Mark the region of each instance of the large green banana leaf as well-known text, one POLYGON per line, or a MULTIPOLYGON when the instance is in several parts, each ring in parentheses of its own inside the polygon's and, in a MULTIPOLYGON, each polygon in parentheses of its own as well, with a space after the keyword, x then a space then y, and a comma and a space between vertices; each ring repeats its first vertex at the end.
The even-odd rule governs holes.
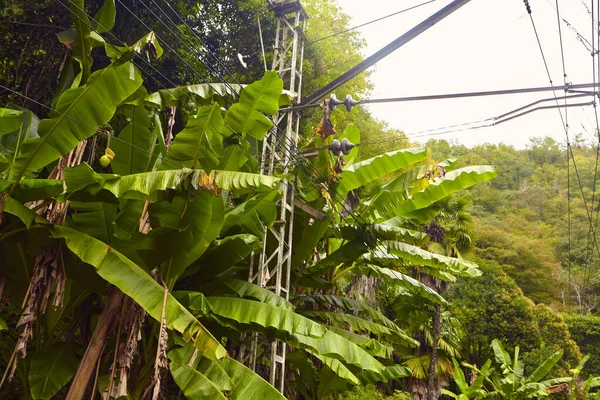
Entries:
POLYGON ((340 181, 337 186, 336 190, 338 194, 344 197, 351 190, 355 189, 372 182, 390 173, 423 161, 427 155, 427 148, 410 148, 382 154, 367 160, 346 166, 340 175, 340 181))
MULTIPOLYGON (((279 400, 284 398, 279 392, 265 381, 257 374, 231 358, 227 357, 221 362, 210 360, 199 355, 194 363, 190 363, 193 353, 193 348, 188 343, 184 347, 173 349, 168 352, 168 356, 177 367, 184 365, 191 370, 180 368, 178 372, 179 376, 175 379, 179 380, 178 385, 187 387, 188 392, 183 391, 187 398, 191 398, 192 393, 200 395, 216 388, 221 391, 227 392, 226 398, 243 400, 256 398, 268 400, 275 399, 279 400)), ((222 393, 215 393, 214 396, 205 395, 197 398, 221 398, 222 393)))
POLYGON ((23 179, 18 184, 13 186, 12 182, 8 181, 0 181, 0 192, 7 192, 12 185, 13 189, 11 195, 12 197, 24 203, 37 200, 47 200, 57 197, 63 193, 64 189, 64 184, 62 180, 40 179, 23 179))
POLYGON ((196 193, 192 199, 178 195, 170 202, 164 201, 151 204, 149 208, 151 226, 175 229, 181 232, 175 247, 174 256, 166 262, 163 268, 163 275, 170 286, 182 275, 186 268, 201 257, 212 242, 217 238, 222 226, 224 214, 224 207, 222 199, 216 196, 211 192, 202 191, 196 193))
MULTIPOLYGON (((84 163, 76 167, 67 169, 65 173, 65 182, 69 193, 84 189, 88 192, 95 195, 105 189, 119 199, 128 198, 146 200, 156 199, 157 194, 170 189, 187 191, 191 188, 200 189, 200 178, 205 176, 204 171, 187 169, 158 171, 122 176, 111 174, 99 174, 93 171, 90 166, 84 163)), ((216 171, 214 183, 220 188, 230 191, 235 195, 240 195, 252 192, 272 191, 280 187, 280 180, 276 177, 263 175, 230 171, 216 171)))
POLYGON ((15 106, 11 106, 16 109, 6 108, 1 109, 0 125, 3 125, 0 129, 0 171, 3 171, 2 178, 8 178, 8 172, 4 172, 11 164, 15 162, 16 158, 20 152, 21 145, 27 139, 39 138, 37 131, 39 123, 39 118, 29 110, 20 108, 15 106), (20 117, 18 124, 15 120, 16 112, 20 117))
POLYGON ((22 111, 5 108, 0 108, 0 136, 20 130, 22 123, 22 119, 23 113, 22 111))
MULTIPOLYGON (((119 60, 128 60, 133 58, 137 54, 148 58, 151 52, 153 57, 160 58, 163 53, 163 49, 158 41, 154 32, 150 31, 131 46, 117 46, 107 42, 103 42, 104 48, 107 56, 115 63, 119 62, 119 60), (152 46, 152 50, 148 49, 152 46)), ((147 96, 147 90, 144 88, 140 88, 135 94, 126 100, 126 104, 141 105, 141 99, 147 96)))
MULTIPOLYGON (((211 306, 210 312, 216 316, 223 318, 234 320, 236 324, 256 324, 265 328, 287 332, 291 334, 300 334, 312 337, 321 337, 325 334, 326 330, 323 326, 305 317, 287 309, 277 307, 270 304, 260 302, 246 299, 231 297, 207 297, 207 300, 211 306)), ((176 298, 180 298, 178 293, 176 298)))
POLYGON ((163 89, 148 95, 143 99, 144 103, 156 108, 163 108, 168 106, 173 107, 178 107, 182 105, 184 101, 188 101, 193 95, 203 99, 210 99, 215 95, 222 97, 233 96, 241 90, 242 86, 235 84, 213 83, 200 84, 190 85, 167 89, 163 89))
POLYGON ((331 357, 352 365, 364 370, 374 371, 379 373, 383 370, 384 366, 374 358, 365 350, 356 344, 346 339, 332 331, 327 330, 323 337, 317 338, 296 334, 295 338, 302 344, 302 348, 311 349, 319 355, 331 357))
POLYGON ((379 311, 369 306, 363 302, 346 297, 328 295, 312 294, 314 295, 309 295, 297 297, 296 299, 307 303, 308 305, 317 304, 332 306, 351 312, 357 312, 368 316, 374 321, 383 325, 390 329, 397 330, 401 330, 398 326, 379 311))
POLYGON ((73 58, 78 61, 81 70, 80 73, 81 79, 75 79, 82 84, 86 83, 91 73, 91 68, 93 61, 91 54, 91 49, 92 49, 90 37, 91 30, 89 18, 85 11, 84 0, 72 0, 70 9, 75 27, 76 38, 71 47, 73 58))
POLYGON ((366 244, 360 239, 355 239, 343 245, 338 249, 311 266, 306 268, 302 271, 303 275, 310 276, 319 276, 327 274, 332 269, 341 264, 346 263, 352 264, 355 261, 369 250, 366 244))
POLYGON ((243 134, 248 135, 258 140, 262 140, 267 131, 273 126, 272 121, 263 114, 272 115, 277 114, 279 107, 279 98, 282 93, 283 83, 276 71, 266 71, 262 79, 244 88, 241 92, 239 102, 231 106, 226 113, 225 120, 226 136, 231 136, 231 134, 243 134))
MULTIPOLYGON (((436 303, 447 304, 447 301, 433 289, 419 281, 411 277, 394 270, 377 266, 372 264, 359 265, 359 271, 367 276, 371 276, 380 278, 393 285, 398 286, 406 290, 410 293, 420 296, 436 303)), ((366 255, 367 260, 368 262, 371 255, 366 255)))
POLYGON ((348 330, 334 326, 327 326, 328 329, 358 345, 374 357, 386 358, 387 359, 391 358, 395 349, 391 346, 385 345, 375 339, 348 331, 348 330))
MULTIPOLYGON (((151 316, 158 321, 161 320, 164 292, 164 288, 138 266, 120 253, 104 243, 82 232, 62 226, 55 225, 49 227, 51 233, 54 238, 64 238, 67 247, 83 261, 95 267, 98 274, 107 281, 117 287, 137 303, 151 316)), ((169 293, 165 311, 166 324, 169 329, 174 329, 188 337, 194 337, 194 344, 205 355, 213 359, 221 359, 226 355, 226 351, 216 339, 198 321, 195 317, 169 293)))
POLYGON ((40 121, 38 129, 40 139, 28 139, 24 141, 16 161, 10 166, 8 179, 16 183, 22 179, 26 173, 39 169, 58 159, 75 148, 80 141, 93 135, 101 125, 105 124, 113 117, 117 105, 134 92, 142 83, 142 79, 136 68, 131 63, 127 62, 120 65, 111 65, 92 74, 84 86, 68 90, 61 95, 55 110, 60 114, 52 118, 40 121))
POLYGON ((404 366, 400 365, 393 365, 391 366, 386 366, 381 373, 377 373, 370 371, 366 371, 360 372, 357 376, 360 380, 363 385, 372 384, 379 382, 386 382, 392 379, 398 379, 408 377, 412 375, 412 371, 408 368, 404 366))
POLYGON ((355 385, 359 385, 360 381, 342 362, 337 359, 321 355, 317 353, 309 351, 307 351, 320 360, 332 370, 337 376, 350 382, 355 385))
MULTIPOLYGON (((392 240, 401 241, 416 245, 423 245, 429 242, 429 237, 426 233, 409 229, 402 227, 403 223, 393 224, 395 225, 371 224, 363 228, 380 240, 392 240)), ((345 239, 350 240, 358 235, 360 231, 359 229, 353 226, 343 226, 341 230, 342 235, 345 239)))
POLYGON ((318 354, 335 358, 364 369, 380 371, 383 366, 366 351, 356 344, 328 330, 323 326, 307 318, 288 310, 251 300, 229 297, 211 297, 205 298, 201 293, 193 292, 174 292, 175 297, 193 311, 216 320, 221 324, 241 331, 250 330, 256 330, 274 334, 280 339, 296 347, 310 349, 318 354))
MULTIPOLYGON (((208 83, 183 86, 167 89, 163 89, 148 95, 143 100, 144 104, 157 108, 172 107, 179 107, 191 99, 203 99, 208 103, 216 96, 223 98, 236 96, 244 88, 249 85, 241 84, 226 83, 218 83, 208 83)), ((279 107, 291 104, 291 99, 297 95, 284 89, 278 99, 279 107)))
POLYGON ((129 123, 122 129, 118 135, 118 140, 112 140, 110 148, 114 151, 115 156, 111 163, 113 172, 120 175, 127 175, 147 172, 150 168, 150 163, 155 146, 157 142, 157 133, 150 130, 150 118, 146 109, 142 106, 128 108, 122 113, 129 119, 129 123))
POLYGON ((390 254, 397 256, 405 263, 415 266, 426 266, 450 272, 459 276, 467 276, 474 277, 481 276, 481 271, 476 264, 466 260, 441 255, 429 252, 420 248, 406 243, 394 241, 387 241, 385 243, 390 254))
POLYGON ((235 171, 239 171, 248 161, 250 152, 244 149, 244 145, 240 144, 231 144, 223 149, 220 153, 219 158, 219 170, 235 171))
POLYGON ((32 358, 29 373, 29 386, 32 399, 49 399, 56 395, 61 388, 67 384, 69 380, 73 377, 78 368, 79 362, 73 347, 65 343, 53 347, 46 352, 34 354, 32 358))
POLYGON ((249 256, 254 252, 262 249, 262 243, 260 239, 254 235, 244 234, 232 235, 219 240, 215 240, 204 254, 186 270, 186 275, 190 275, 202 269, 208 270, 209 276, 218 276, 224 273, 232 267, 238 264, 249 256))
POLYGON ((102 6, 95 15, 93 19, 92 26, 98 33, 102 33, 110 31, 114 26, 115 22, 116 12, 115 0, 105 0, 102 6))
POLYGON ((295 306, 280 296, 267 289, 261 287, 246 281, 229 278, 225 278, 220 281, 226 286, 232 290, 239 296, 243 298, 253 298, 263 303, 270 304, 277 307, 291 311, 294 311, 295 306))
POLYGON ((13 215, 20 219, 25 225, 28 230, 35 220, 37 223, 47 223, 47 221, 32 210, 10 196, 5 196, 4 202, 0 208, 0 212, 5 212, 9 214, 13 215))
POLYGON ((177 134, 168 152, 161 165, 161 169, 171 169, 175 166, 179 166, 194 169, 204 169, 208 171, 219 167, 219 155, 222 145, 223 137, 221 133, 223 129, 223 120, 221 113, 220 106, 216 103, 211 106, 201 107, 199 108, 196 116, 189 119, 185 128, 177 134))
POLYGON ((397 216, 407 214, 413 211, 425 208, 437 202, 458 191, 463 190, 474 185, 494 178, 497 174, 495 168, 490 166, 471 166, 452 171, 431 183, 424 189, 414 194, 410 199, 399 201, 394 209, 393 214, 397 216))
POLYGON ((546 359, 527 377, 526 382, 538 382, 545 377, 556 364, 563 356, 563 349, 554 353, 546 359))
POLYGON ((74 229, 81 231, 106 243, 111 245, 114 229, 113 223, 117 214, 117 205, 100 202, 70 202, 70 208, 73 212, 70 219, 66 219, 66 225, 74 229))
POLYGON ((380 324, 358 317, 339 312, 321 311, 300 310, 301 313, 309 317, 317 318, 328 321, 335 325, 341 326, 348 325, 353 331, 371 333, 377 335, 382 335, 392 337, 394 342, 399 342, 405 345, 414 346, 418 346, 419 342, 413 339, 400 329, 392 329, 380 324))
POLYGON ((235 383, 234 389, 228 393, 229 398, 233 400, 261 399, 268 400, 285 400, 285 397, 258 375, 231 357, 226 357, 221 363, 222 368, 231 378, 235 383))
POLYGON ((260 193, 245 201, 225 215, 224 223, 222 228, 221 235, 225 235, 230 232, 234 227, 242 227, 246 232, 261 238, 264 236, 265 230, 264 226, 271 226, 277 217, 276 201, 280 197, 281 193, 278 190, 265 193, 260 193))
POLYGON ((211 399, 227 399, 227 397, 204 375, 195 369, 187 366, 176 363, 172 361, 169 366, 173 378, 178 387, 182 390, 185 397, 190 400, 211 399))

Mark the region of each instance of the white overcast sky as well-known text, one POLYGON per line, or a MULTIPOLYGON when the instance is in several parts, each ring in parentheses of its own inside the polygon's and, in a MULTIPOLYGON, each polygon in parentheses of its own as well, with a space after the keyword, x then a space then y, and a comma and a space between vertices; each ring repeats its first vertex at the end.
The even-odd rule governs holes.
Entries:
MULTIPOLYGON (((375 87, 372 98, 380 98, 529 87, 549 86, 549 82, 535 37, 532 25, 522 0, 472 0, 454 13, 381 61, 374 68, 372 77, 375 87)), ((552 97, 552 91, 539 93, 459 99, 373 105, 369 107, 375 116, 388 122, 391 127, 401 129, 409 135, 426 130, 487 119, 544 98, 552 97)), ((510 144, 523 149, 531 137, 548 135, 565 142, 565 133, 558 111, 554 109, 538 111, 494 127, 440 135, 434 138, 457 139, 460 143, 470 146, 487 142, 510 144)), ((437 0, 429 4, 360 29, 368 44, 365 55, 370 55, 452 1, 437 0)), ((542 44, 554 85, 563 85, 563 76, 555 0, 530 0, 534 19, 542 44)), ((575 33, 562 22, 567 81, 574 83, 592 83, 592 54, 578 41, 575 33)), ((353 18, 352 24, 357 25, 420 3, 425 0, 338 0, 343 10, 353 18)), ((592 22, 583 0, 560 0, 559 5, 561 16, 590 42, 592 34, 592 22)), ((582 133, 591 140, 596 126, 593 107, 569 108, 568 115, 570 136, 582 133)), ((569 100, 573 102, 590 102, 592 97, 569 100)), ((429 137, 419 137, 412 140, 426 141, 429 137)), ((556 96, 564 96, 564 91, 558 91, 556 96)), ((548 101, 540 105, 556 104, 548 101)), ((590 8, 590 0, 584 0, 590 8)))

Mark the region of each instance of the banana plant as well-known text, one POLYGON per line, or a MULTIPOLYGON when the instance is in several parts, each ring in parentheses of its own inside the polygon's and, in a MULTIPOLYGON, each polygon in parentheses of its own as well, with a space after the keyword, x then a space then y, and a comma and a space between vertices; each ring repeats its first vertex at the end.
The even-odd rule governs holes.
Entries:
POLYGON ((550 371, 563 355, 562 351, 556 352, 545 360, 528 376, 524 376, 524 364, 523 360, 519 358, 519 347, 515 346, 513 357, 503 348, 500 340, 494 339, 491 345, 493 349, 495 357, 495 361, 499 364, 499 370, 500 374, 493 374, 488 380, 492 387, 499 397, 506 399, 512 399, 517 400, 529 398, 537 398, 549 396, 549 387, 557 384, 570 382, 573 379, 569 377, 542 380, 550 371))
MULTIPOLYGON (((224 270, 242 265, 259 243, 265 228, 274 222, 275 206, 281 188, 280 179, 257 174, 245 152, 253 151, 246 136, 261 137, 272 125, 263 113, 272 114, 280 102, 282 84, 276 73, 267 72, 263 80, 245 87, 238 103, 225 112, 214 100, 212 92, 188 115, 186 125, 168 146, 163 139, 170 126, 159 112, 163 105, 147 101, 141 73, 129 59, 149 46, 160 47, 151 33, 131 47, 105 46, 111 65, 95 71, 91 65, 91 39, 103 29, 87 30, 76 24, 72 65, 80 76, 59 86, 53 113, 39 121, 29 110, 4 108, 0 113, 1 141, 0 228, 0 273, 10 307, 3 308, 1 326, 12 334, 0 337, 4 361, 4 386, 15 372, 29 398, 49 399, 69 385, 68 398, 79 398, 93 375, 98 377, 94 390, 113 397, 124 395, 139 398, 150 388, 156 389, 167 360, 171 359, 170 376, 187 397, 284 398, 253 371, 231 359, 220 341, 220 337, 204 325, 209 319, 202 315, 203 322, 170 293, 174 286, 182 287, 217 266, 224 270), (172 350, 187 346, 204 361, 195 368, 170 355, 172 350), (220 265, 222 252, 230 253, 232 257, 220 265), (108 160, 99 160, 98 153, 111 155, 108 160), (64 210, 57 219, 52 212, 58 209, 64 210), (64 160, 87 160, 63 165, 64 160), (107 342, 108 335, 115 337, 115 341, 107 342)), ((378 363, 362 349, 348 344, 348 362, 368 362, 379 372, 378 363), (367 356, 363 361, 356 354, 367 356)), ((104 28, 110 28, 115 3, 107 0, 98 17, 104 28)), ((306 336, 315 353, 331 353, 336 342, 314 343, 306 336)), ((79 16, 76 5, 83 9, 83 2, 74 2, 73 12, 79 16)))
POLYGON ((460 365, 456 359, 452 359, 454 367, 454 373, 453 375, 454 381, 459 391, 458 395, 446 389, 442 389, 442 394, 446 395, 458 400, 474 400, 489 397, 493 397, 493 393, 487 392, 484 388, 485 379, 490 375, 493 370, 491 368, 491 360, 488 360, 479 370, 474 366, 469 365, 470 369, 476 374, 476 378, 470 383, 468 382, 464 373, 460 365))

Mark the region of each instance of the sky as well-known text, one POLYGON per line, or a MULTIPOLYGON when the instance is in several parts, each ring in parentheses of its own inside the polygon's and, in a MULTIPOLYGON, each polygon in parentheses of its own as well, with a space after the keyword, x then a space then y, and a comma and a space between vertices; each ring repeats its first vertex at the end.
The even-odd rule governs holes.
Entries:
MULTIPOLYGON (((522 0, 472 0, 461 8, 372 67, 374 88, 371 98, 378 98, 550 86, 549 80, 530 19, 522 0)), ((497 116, 539 100, 553 97, 552 91, 540 93, 382 104, 367 106, 374 116, 387 122, 390 127, 403 130, 412 140, 424 142, 430 138, 456 139, 460 143, 469 146, 485 143, 504 143, 525 149, 531 137, 550 136, 564 143, 566 135, 559 111, 555 109, 537 111, 496 126, 430 136, 423 136, 437 133, 436 129, 461 124, 476 122, 473 126, 481 125, 483 120, 497 116)), ((553 84, 558 87, 564 84, 561 50, 555 0, 530 0, 533 20, 537 29, 553 84)), ((424 6, 359 29, 368 44, 364 52, 367 57, 451 2, 450 0, 436 0, 424 6)), ((578 40, 575 32, 561 21, 565 66, 567 81, 575 84, 593 82, 592 53, 578 40)), ((352 26, 425 2, 426 0, 337 0, 343 10, 352 17, 352 26)), ((558 1, 560 16, 590 42, 592 37, 591 0, 558 1)), ((580 134, 589 141, 595 140, 596 120, 593 106, 569 108, 563 115, 569 126, 568 131, 571 139, 580 134)), ((570 103, 591 102, 592 96, 570 100, 570 103)), ((564 90, 556 91, 556 96, 564 96, 564 90)), ((550 105, 556 102, 545 102, 539 105, 550 105)))

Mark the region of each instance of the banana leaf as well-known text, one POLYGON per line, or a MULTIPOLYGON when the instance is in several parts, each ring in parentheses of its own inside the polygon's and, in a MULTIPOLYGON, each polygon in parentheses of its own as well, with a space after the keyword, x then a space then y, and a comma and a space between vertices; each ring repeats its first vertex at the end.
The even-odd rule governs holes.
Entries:
POLYGON ((467 276, 474 277, 481 276, 481 271, 476 264, 465 260, 452 257, 444 256, 429 252, 418 247, 406 243, 394 241, 385 242, 389 253, 399 257, 404 262, 417 267, 422 265, 446 271, 459 276, 467 276))
POLYGON ((33 355, 29 372, 29 387, 32 399, 50 399, 58 393, 62 387, 66 385, 75 374, 79 365, 79 361, 73 347, 65 343, 61 343, 42 353, 37 353, 33 355))
POLYGON ((111 144, 111 148, 114 152, 115 156, 111 163, 112 170, 117 174, 122 175, 127 175, 147 172, 150 168, 150 163, 157 140, 157 133, 150 130, 150 118, 146 109, 142 106, 128 108, 122 113, 129 119, 129 123, 123 128, 117 136, 118 140, 112 140, 111 144))
POLYGON ((171 362, 169 366, 171 373, 176 384, 182 391, 186 399, 194 400, 197 399, 228 399, 215 385, 215 384, 204 375, 195 369, 190 367, 173 362, 171 362))
POLYGON ((203 169, 209 171, 219 167, 219 155, 222 145, 223 137, 221 133, 223 129, 223 121, 220 108, 218 104, 213 105, 199 108, 196 116, 189 119, 185 128, 176 135, 168 152, 161 165, 161 169, 173 169, 175 165, 193 169, 203 169))
POLYGON ((3 204, 0 205, 0 214, 3 212, 13 215, 20 219, 25 225, 29 229, 33 222, 44 223, 48 223, 45 219, 37 214, 32 210, 10 196, 6 196, 4 200, 3 204))
POLYGON ((367 305, 363 302, 346 297, 327 295, 314 294, 312 295, 300 296, 295 299, 301 301, 308 303, 310 305, 317 303, 330 306, 334 306, 345 311, 356 312, 366 315, 374 321, 379 323, 390 329, 397 330, 401 329, 394 323, 379 311, 367 305))
POLYGON ((406 290, 410 293, 420 296, 436 303, 447 304, 447 301, 433 289, 419 281, 411 277, 388 268, 385 268, 370 264, 365 264, 358 267, 360 272, 367 276, 378 277, 393 285, 398 286, 406 290))
MULTIPOLYGON (((138 266, 121 254, 104 243, 84 233, 62 226, 55 225, 49 227, 52 236, 57 239, 61 238, 65 240, 66 246, 83 261, 95 267, 98 274, 107 281, 117 287, 136 302, 152 317, 157 321, 161 320, 163 302, 164 288, 138 266)), ((198 321, 195 317, 170 294, 167 299, 165 316, 167 329, 173 329, 183 334, 187 338, 194 338, 194 344, 203 354, 212 359, 221 359, 226 355, 226 351, 216 339, 198 321)))
POLYGON ((458 191, 463 190, 474 185, 494 178, 497 174, 495 168, 490 166, 471 166, 451 171, 441 178, 437 179, 422 190, 414 194, 410 199, 399 201, 394 210, 395 216, 405 215, 416 210, 425 208, 444 198, 458 191))
POLYGON ((423 161, 427 155, 427 148, 410 148, 382 154, 367 160, 352 164, 345 167, 340 175, 340 181, 336 188, 338 195, 345 197, 349 191, 358 188, 374 181, 390 173, 423 161))
POLYGON ((360 381, 344 364, 337 359, 325 356, 309 351, 314 356, 320 360, 332 370, 337 376, 350 382, 355 385, 359 385, 360 381))
POLYGON ((295 306, 280 296, 267 289, 261 287, 255 284, 250 283, 246 281, 236 279, 226 278, 220 281, 226 286, 232 290, 242 298, 253 298, 263 303, 270 304, 277 307, 291 311, 294 311, 295 306))
MULTIPOLYGON (((121 176, 113 174, 99 174, 93 171, 90 166, 84 163, 76 167, 65 170, 65 180, 68 194, 80 190, 85 190, 91 194, 96 195, 104 190, 109 192, 117 198, 122 199, 155 200, 159 192, 170 190, 180 190, 187 191, 191 188, 200 189, 200 179, 207 176, 204 171, 187 169, 175 170, 157 171, 121 176)), ((230 171, 216 171, 213 186, 230 191, 235 195, 240 195, 253 192, 273 191, 279 187, 280 180, 276 177, 263 175, 230 171)))
POLYGON ((545 377, 556 364, 563 356, 563 349, 554 353, 546 359, 527 377, 526 382, 538 382, 545 377))
POLYGON ((228 357, 221 362, 222 368, 231 378, 235 383, 234 389, 228 393, 229 398, 233 400, 262 399, 267 400, 285 400, 285 397, 258 375, 240 363, 230 357, 228 357))
POLYGON ((70 202, 70 208, 73 212, 70 219, 67 219, 65 225, 77 230, 81 231, 106 243, 111 244, 114 231, 113 223, 117 214, 117 206, 113 204, 109 204, 101 202, 93 202, 89 203, 83 202, 70 202))
POLYGON ((215 240, 201 257, 186 269, 185 275, 190 275, 204 269, 210 269, 209 273, 213 276, 218 276, 226 271, 230 268, 240 263, 254 252, 262 249, 262 243, 259 238, 253 235, 245 234, 228 236, 223 239, 215 240))
POLYGON ((236 227, 241 227, 247 232, 260 238, 264 237, 265 231, 264 226, 271 226, 277 217, 276 201, 282 194, 278 191, 271 191, 273 192, 260 193, 242 203, 226 214, 221 232, 222 237, 236 227))
POLYGON ((338 312, 320 311, 300 310, 298 311, 307 316, 324 320, 328 320, 335 325, 341 326, 348 325, 352 331, 365 332, 380 335, 389 336, 394 338, 393 342, 398 342, 404 345, 414 346, 418 346, 419 343, 400 329, 393 329, 377 323, 358 317, 338 312))
MULTIPOLYGON (((209 313, 222 318, 233 320, 236 324, 257 325, 270 329, 273 329, 286 332, 290 334, 300 334, 312 337, 321 337, 325 334, 326 330, 323 326, 305 317, 287 309, 277 307, 269 304, 256 301, 233 297, 207 297, 206 299, 211 307, 209 313)), ((183 292, 175 292, 175 296, 185 304, 194 297, 193 293, 183 292)), ((194 311, 203 312, 200 309, 192 308, 193 303, 190 303, 190 308, 194 311)), ((196 296, 201 294, 196 293, 196 296)))
POLYGON ((316 263, 306 268, 301 273, 306 276, 319 276, 327 274, 331 271, 330 270, 341 264, 347 263, 351 264, 364 254, 368 252, 369 250, 367 246, 362 239, 355 239, 345 244, 338 249, 316 263))
POLYGON ((388 359, 392 357, 394 350, 392 346, 385 345, 375 339, 365 336, 357 334, 335 326, 328 326, 327 329, 358 345, 372 356, 388 359))
POLYGON ((11 196, 15 199, 23 203, 39 200, 48 200, 60 196, 64 190, 64 183, 62 180, 46 179, 24 179, 14 186, 14 182, 6 181, 0 181, 0 192, 7 192, 12 187, 12 191, 11 196))
POLYGON ((22 123, 23 112, 22 111, 5 108, 0 108, 0 136, 20 130, 22 123))
POLYGON ((71 45, 72 53, 72 57, 77 60, 80 66, 80 74, 81 78, 76 80, 82 84, 86 83, 91 73, 91 67, 94 59, 91 56, 91 49, 92 49, 90 36, 91 32, 89 18, 85 11, 84 0, 72 0, 70 10, 72 14, 72 19, 75 26, 75 42, 71 45))
MULTIPOLYGON (((429 242, 429 237, 426 233, 409 229, 403 227, 405 221, 398 218, 389 224, 370 224, 363 227, 377 239, 382 240, 393 240, 400 241, 416 245, 423 245, 429 242)), ((354 238, 361 232, 358 228, 354 226, 347 225, 340 228, 343 239, 350 240, 354 238)))
POLYGON ((196 193, 193 198, 177 196, 170 203, 166 201, 151 204, 149 208, 151 226, 175 229, 180 232, 177 242, 174 246, 174 256, 163 264, 163 275, 170 287, 183 274, 187 267, 200 258, 205 252, 211 243, 217 238, 223 222, 224 212, 223 200, 210 192, 202 191, 196 193))
POLYGON ((404 366, 400 365, 393 365, 391 366, 386 366, 381 373, 377 373, 370 371, 364 371, 357 374, 358 378, 363 385, 372 384, 379 382, 386 382, 392 379, 398 379, 412 376, 412 371, 408 368, 404 366))
POLYGON ((92 28, 96 30, 99 33, 104 33, 109 31, 113 29, 115 23, 116 11, 115 0, 105 0, 102 6, 95 15, 92 22, 92 28))
POLYGON ((293 346, 312 350, 318 354, 335 358, 363 369, 379 371, 384 367, 366 351, 356 344, 331 331, 329 331, 323 326, 307 318, 288 310, 255 301, 230 297, 211 297, 205 298, 201 293, 189 292, 174 292, 175 297, 195 312, 216 320, 221 324, 240 331, 260 331, 274 335, 281 340, 293 346))
POLYGON ((276 115, 279 109, 279 104, 278 100, 283 90, 283 83, 276 71, 266 71, 262 79, 244 88, 241 93, 239 101, 228 109, 224 121, 226 130, 225 135, 240 134, 248 135, 258 140, 262 140, 267 131, 273 126, 273 122, 263 114, 272 115, 276 115))
POLYGON ((38 170, 65 155, 75 148, 80 141, 94 135, 99 127, 108 122, 113 116, 116 110, 116 106, 136 90, 142 83, 142 78, 133 64, 127 62, 120 65, 111 65, 95 72, 90 76, 86 85, 68 90, 62 94, 56 106, 57 116, 40 121, 38 129, 40 139, 26 139, 21 146, 21 151, 16 160, 9 168, 8 180, 19 182, 28 172, 38 170))
POLYGON ((40 138, 37 132, 39 123, 39 118, 30 111, 11 104, 8 108, 1 109, 4 116, 0 120, 0 125, 3 125, 3 130, 0 136, 0 170, 3 172, 2 177, 8 179, 8 172, 4 172, 11 164, 15 162, 16 158, 20 152, 21 144, 27 139, 40 138), (19 122, 19 126, 16 126, 16 122, 14 121, 15 113, 20 113, 21 117, 19 122))

